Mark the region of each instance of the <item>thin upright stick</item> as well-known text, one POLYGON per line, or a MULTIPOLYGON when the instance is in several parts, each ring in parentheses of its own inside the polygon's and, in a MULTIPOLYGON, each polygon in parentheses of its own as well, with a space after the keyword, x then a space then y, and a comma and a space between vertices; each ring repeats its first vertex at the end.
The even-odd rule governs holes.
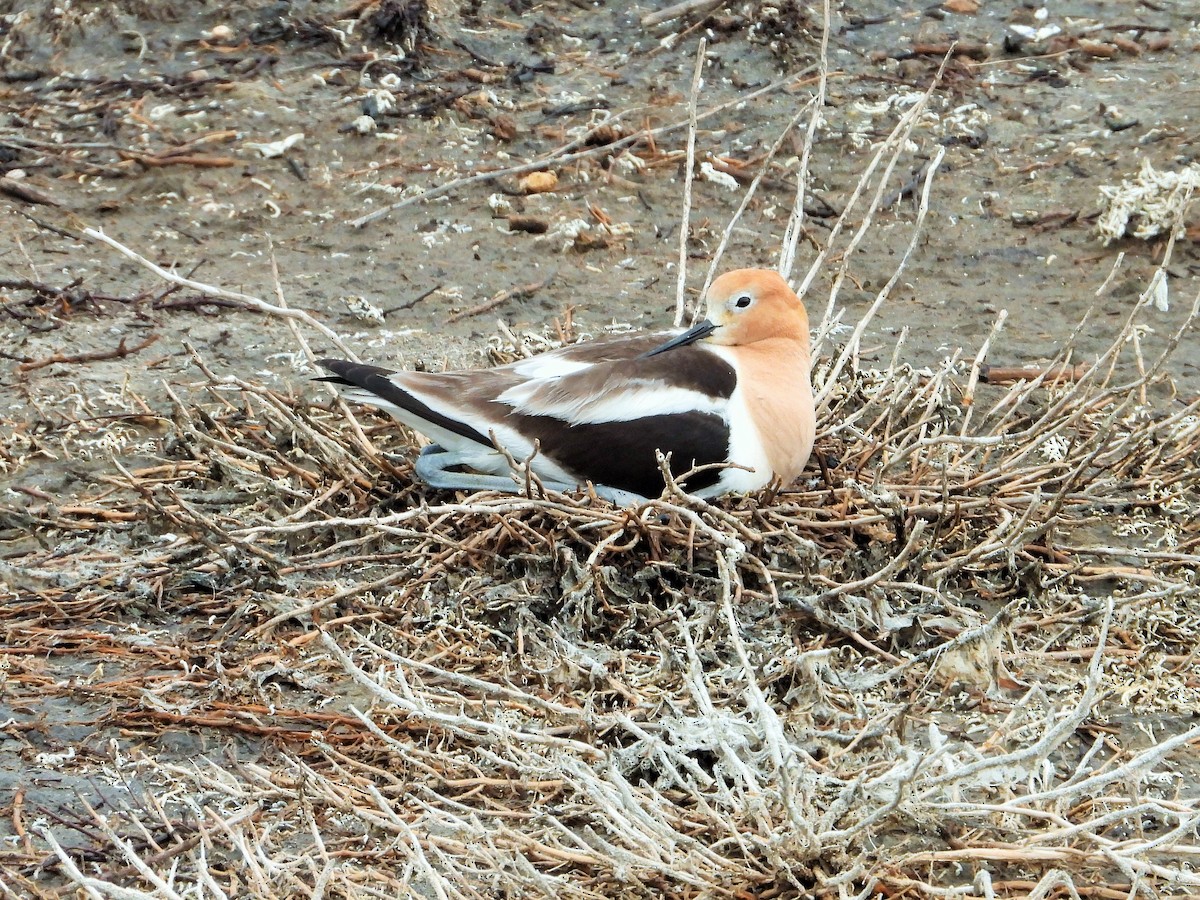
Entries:
POLYGON ((676 305, 674 323, 677 327, 683 324, 685 311, 687 245, 689 233, 693 174, 695 162, 695 144, 697 125, 697 108, 699 87, 701 81, 707 43, 702 37, 698 43, 695 67, 689 95, 689 108, 688 131, 682 213, 680 231, 676 305))
POLYGON ((816 398, 818 409, 824 409, 834 389, 839 375, 851 356, 857 354, 860 340, 868 324, 881 306, 898 280, 918 242, 928 212, 930 192, 935 174, 945 154, 945 147, 939 147, 928 165, 917 214, 909 244, 891 277, 877 295, 872 305, 860 319, 833 367, 824 385, 819 391, 816 398))
POLYGON ((800 235, 803 231, 804 203, 806 191, 810 153, 815 139, 816 129, 822 118, 828 79, 828 46, 831 17, 830 0, 824 0, 823 11, 823 27, 818 69, 819 75, 817 93, 805 137, 797 173, 796 194, 792 211, 786 226, 778 271, 785 280, 789 279, 794 263, 800 235))
POLYGON ((816 99, 816 97, 798 111, 779 134, 767 152, 754 178, 744 194, 739 206, 728 223, 711 261, 701 293, 701 297, 706 293, 715 276, 734 229, 769 171, 771 163, 781 147, 783 142, 807 112, 816 99))
MULTIPOLYGON (((849 271, 850 259, 870 228, 874 214, 881 206, 886 184, 904 148, 908 138, 928 104, 933 92, 940 83, 946 64, 950 58, 948 53, 930 86, 918 101, 904 114, 888 136, 879 146, 863 173, 826 239, 825 245, 812 262, 807 273, 795 287, 797 295, 804 299, 814 279, 824 268, 825 264, 835 247, 836 239, 849 221, 851 214, 870 183, 875 171, 886 156, 888 160, 884 167, 884 172, 857 230, 847 246, 840 251, 841 261, 828 295, 824 311, 818 322, 813 343, 814 357, 836 324, 835 306, 839 290, 849 271)), ((900 276, 900 269, 893 274, 893 282, 900 276)))

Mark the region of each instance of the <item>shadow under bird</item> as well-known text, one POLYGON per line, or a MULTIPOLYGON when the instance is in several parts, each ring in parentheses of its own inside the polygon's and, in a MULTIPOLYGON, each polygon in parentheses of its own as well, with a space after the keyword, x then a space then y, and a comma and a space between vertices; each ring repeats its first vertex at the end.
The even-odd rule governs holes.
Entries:
POLYGON ((705 296, 707 317, 687 331, 614 337, 561 348, 497 368, 439 373, 398 371, 336 359, 317 360, 332 375, 319 379, 335 386, 345 398, 382 409, 435 443, 423 449, 415 467, 418 477, 437 488, 515 492, 521 488, 501 447, 517 461, 526 463, 546 487, 565 492, 591 481, 598 495, 622 505, 661 494, 665 484, 656 452, 669 454, 671 473, 678 478, 698 467, 710 467, 686 476, 680 487, 700 498, 758 490, 777 480, 785 487, 800 474, 812 450, 815 431, 808 316, 801 301, 777 272, 742 268, 716 278, 705 296))

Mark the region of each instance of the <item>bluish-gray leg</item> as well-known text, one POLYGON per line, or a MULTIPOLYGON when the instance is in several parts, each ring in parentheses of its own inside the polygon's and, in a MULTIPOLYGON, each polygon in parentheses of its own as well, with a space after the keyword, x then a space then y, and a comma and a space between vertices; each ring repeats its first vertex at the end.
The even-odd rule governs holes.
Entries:
MULTIPOLYGON (((522 494, 524 490, 524 481, 516 471, 511 475, 487 475, 453 470, 458 466, 468 465, 467 459, 461 454, 446 450, 438 445, 427 445, 420 453, 415 464, 415 473, 420 480, 433 487, 443 489, 477 491, 487 490, 511 494, 522 494)), ((594 489, 598 496, 620 506, 634 505, 646 502, 646 498, 634 493, 597 484, 594 489)), ((580 489, 579 485, 549 480, 540 479, 541 484, 547 489, 559 492, 574 492, 580 489)))

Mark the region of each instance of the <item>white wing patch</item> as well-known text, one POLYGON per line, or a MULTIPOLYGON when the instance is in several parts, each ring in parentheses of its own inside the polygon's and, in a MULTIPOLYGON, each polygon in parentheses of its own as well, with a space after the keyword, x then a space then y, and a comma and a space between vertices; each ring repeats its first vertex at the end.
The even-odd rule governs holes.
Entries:
POLYGON ((658 345, 681 333, 681 328, 668 331, 623 335, 592 342, 586 342, 570 345, 509 364, 500 368, 527 380, 548 379, 572 375, 598 365, 615 362, 630 361, 646 350, 658 345))
POLYGON ((559 353, 553 352, 543 354, 512 364, 511 371, 523 378, 532 380, 536 379, 555 378, 575 373, 589 368, 595 363, 572 360, 559 353))
POLYGON ((672 386, 660 381, 630 380, 617 387, 600 393, 583 394, 563 389, 553 382, 532 382, 514 386, 496 398, 513 406, 515 411, 529 415, 554 417, 573 425, 631 421, 646 417, 695 412, 710 413, 725 417, 728 403, 725 398, 716 398, 694 390, 672 386))

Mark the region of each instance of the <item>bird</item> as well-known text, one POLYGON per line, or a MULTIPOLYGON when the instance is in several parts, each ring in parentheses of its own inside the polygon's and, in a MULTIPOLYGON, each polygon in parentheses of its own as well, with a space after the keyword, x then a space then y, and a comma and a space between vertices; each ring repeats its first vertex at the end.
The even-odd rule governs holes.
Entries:
POLYGON ((434 488, 519 492, 526 487, 510 462, 523 463, 548 488, 565 492, 590 484, 597 495, 622 506, 662 495, 665 485, 658 454, 669 454, 669 470, 685 492, 704 499, 759 490, 776 481, 785 487, 798 477, 811 453, 815 435, 809 324, 804 304, 777 271, 739 268, 716 277, 705 294, 706 317, 687 330, 616 336, 567 346, 494 368, 436 373, 395 370, 338 359, 316 360, 330 375, 317 379, 331 384, 347 399, 379 408, 432 441, 416 460, 415 475, 434 488))

